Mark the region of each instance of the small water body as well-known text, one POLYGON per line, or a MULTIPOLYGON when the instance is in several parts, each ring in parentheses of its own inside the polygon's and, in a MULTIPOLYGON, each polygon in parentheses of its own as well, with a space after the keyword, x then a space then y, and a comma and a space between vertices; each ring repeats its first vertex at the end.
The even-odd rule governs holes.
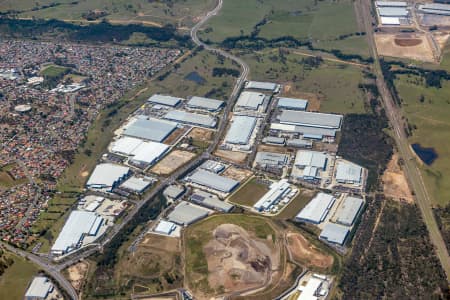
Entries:
POLYGON ((194 71, 185 76, 186 81, 187 80, 194 81, 196 83, 200 85, 203 85, 206 81, 198 72, 194 71))
POLYGON ((430 165, 438 158, 438 154, 436 152, 434 148, 430 148, 422 147, 420 144, 416 143, 412 144, 412 148, 414 151, 418 156, 426 165, 430 165))

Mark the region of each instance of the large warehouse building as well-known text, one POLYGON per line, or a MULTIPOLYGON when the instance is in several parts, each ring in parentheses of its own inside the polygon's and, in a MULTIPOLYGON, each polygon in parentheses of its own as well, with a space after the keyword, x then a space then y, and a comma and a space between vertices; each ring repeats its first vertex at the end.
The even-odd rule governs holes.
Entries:
POLYGON ((336 200, 333 195, 322 193, 318 193, 297 215, 295 218, 297 221, 301 221, 308 222, 315 224, 319 224, 324 221, 329 212, 336 200))
POLYGON ((193 204, 183 201, 181 201, 168 216, 167 218, 169 221, 179 225, 185 226, 189 225, 206 217, 207 217, 210 211, 209 210, 193 204))
POLYGON ((195 172, 188 177, 186 179, 193 183, 225 193, 229 193, 235 189, 239 185, 239 181, 234 180, 217 174, 212 172, 201 169, 197 169, 195 172))
POLYGON ((336 222, 343 225, 348 226, 352 226, 355 220, 360 212, 362 208, 364 203, 363 199, 355 197, 347 196, 340 205, 336 213, 336 222))
POLYGON ((261 93, 246 91, 245 91, 240 94, 235 106, 237 108, 258 111, 261 105, 263 105, 266 95, 261 93))
POLYGON ((82 246, 83 240, 85 236, 97 236, 100 228, 104 221, 103 217, 100 216, 93 212, 74 210, 71 213, 59 235, 51 249, 51 253, 54 255, 62 255, 70 252, 82 246))
POLYGON ((196 126, 200 126, 204 127, 213 128, 215 127, 217 122, 215 118, 208 115, 199 114, 195 113, 192 113, 180 110, 173 110, 164 115, 164 119, 165 119, 182 123, 196 126))
POLYGON ((304 139, 322 140, 326 138, 334 140, 336 136, 337 129, 322 128, 305 126, 300 126, 292 125, 277 123, 272 123, 269 130, 277 132, 297 133, 301 134, 304 139))
POLYGON ((287 110, 283 110, 279 116, 279 120, 281 124, 286 124, 291 125, 312 127, 334 129, 340 129, 343 117, 342 115, 331 114, 308 112, 287 110))
POLYGON ((156 94, 152 96, 147 100, 147 101, 151 103, 168 106, 173 107, 177 106, 183 100, 182 98, 165 95, 156 94))
POLYGON ((284 179, 272 184, 269 191, 260 199, 254 204, 253 208, 258 211, 268 211, 272 206, 276 204, 291 191, 290 185, 287 179, 284 179))
POLYGON ((308 100, 292 98, 280 97, 278 100, 277 106, 279 109, 296 110, 305 111, 307 107, 308 103, 308 100))
POLYGON ((308 180, 314 180, 322 178, 320 172, 325 170, 327 165, 328 158, 326 154, 321 152, 305 150, 298 150, 297 153, 294 164, 295 167, 299 169, 299 173, 294 173, 299 179, 308 180))
POLYGON ((269 91, 273 93, 278 93, 281 87, 280 85, 276 83, 266 82, 252 81, 248 81, 247 83, 246 81, 245 88, 248 89, 261 90, 265 91, 269 91))
POLYGON ((339 183, 346 184, 361 184, 362 182, 363 168, 355 164, 345 161, 338 161, 336 167, 336 173, 335 177, 337 182, 339 183))
POLYGON ((161 142, 165 140, 177 127, 177 123, 161 120, 153 118, 148 118, 145 116, 138 116, 128 123, 125 127, 122 134, 126 136, 157 142, 161 142))
POLYGON ((342 246, 345 242, 349 234, 349 229, 346 227, 337 224, 331 223, 329 223, 324 226, 324 228, 320 234, 319 238, 320 238, 334 244, 337 244, 342 246))
POLYGON ((49 296, 54 290, 54 287, 52 283, 47 277, 41 276, 37 276, 35 277, 34 277, 25 294, 24 300, 46 300, 49 296))
POLYGON ((217 111, 221 109, 224 105, 225 102, 219 100, 202 97, 194 96, 187 103, 188 108, 197 109, 212 111, 217 111))
POLYGON ((261 168, 282 168, 288 164, 289 162, 289 155, 280 153, 269 152, 259 151, 256 155, 254 163, 261 168))
POLYGON ((149 141, 145 142, 139 139, 128 137, 122 137, 116 141, 112 143, 111 152, 127 156, 130 158, 130 163, 141 167, 145 167, 155 162, 159 159, 166 153, 169 148, 169 146, 161 143, 149 141))
POLYGON ((198 190, 191 195, 190 200, 192 202, 208 208, 223 212, 230 212, 234 207, 233 205, 226 202, 222 201, 215 195, 204 191, 198 190))
POLYGON ((225 143, 244 145, 248 144, 255 127, 257 119, 253 117, 243 116, 234 116, 230 127, 225 138, 225 143))
POLYGON ((104 163, 96 166, 89 179, 86 184, 87 188, 98 189, 103 189, 107 191, 110 191, 123 181, 123 180, 127 178, 131 170, 127 167, 109 163, 104 163))
POLYGON ((450 5, 448 4, 434 3, 425 3, 427 4, 419 5, 419 11, 426 14, 430 14, 441 15, 450 16, 450 5))

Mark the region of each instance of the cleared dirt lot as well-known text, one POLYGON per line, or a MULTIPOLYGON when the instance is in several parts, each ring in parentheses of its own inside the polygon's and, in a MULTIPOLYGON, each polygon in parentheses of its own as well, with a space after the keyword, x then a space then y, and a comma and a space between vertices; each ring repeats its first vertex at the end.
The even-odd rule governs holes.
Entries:
POLYGON ((204 141, 211 141, 213 136, 214 131, 196 127, 197 128, 193 128, 189 134, 186 136, 195 140, 204 141))
POLYGON ((424 34, 417 33, 399 34, 389 34, 375 34, 375 40, 377 48, 379 54, 385 56, 405 58, 421 61, 433 62, 434 60, 432 47, 424 34))
POLYGON ((413 197, 409 188, 405 175, 403 171, 400 167, 398 163, 398 155, 394 154, 385 171, 382 177, 383 185, 383 189, 386 196, 398 200, 406 201, 413 204, 413 197))
POLYGON ((224 171, 222 175, 229 178, 242 182, 249 178, 253 173, 250 170, 240 169, 233 166, 231 166, 224 171))
POLYGON ((154 173, 160 175, 168 175, 170 174, 191 160, 196 156, 195 154, 187 151, 175 150, 168 155, 155 165, 151 170, 154 173))
POLYGON ((215 155, 231 162, 234 162, 239 164, 245 162, 245 161, 247 158, 248 154, 240 152, 234 151, 220 150, 218 150, 214 152, 214 156, 215 155))
POLYGON ((316 269, 325 270, 329 269, 333 264, 333 257, 323 253, 308 241, 304 236, 299 233, 290 232, 286 234, 287 243, 288 247, 293 259, 297 262, 307 267, 316 269))
POLYGON ((82 287, 88 271, 89 265, 87 262, 81 262, 71 266, 67 269, 68 277, 69 281, 71 284, 75 289, 75 290, 80 291, 82 287))

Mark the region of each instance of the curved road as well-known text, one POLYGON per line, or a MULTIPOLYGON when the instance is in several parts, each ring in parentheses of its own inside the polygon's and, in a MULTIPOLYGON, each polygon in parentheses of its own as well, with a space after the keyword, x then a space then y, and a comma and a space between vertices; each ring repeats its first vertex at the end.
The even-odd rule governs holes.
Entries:
POLYGON ((216 7, 205 15, 190 31, 190 36, 195 44, 202 47, 206 50, 223 56, 236 62, 242 68, 242 72, 236 82, 225 109, 214 140, 206 152, 193 161, 177 171, 168 178, 160 182, 160 184, 131 210, 120 224, 117 224, 108 232, 99 245, 86 248, 70 255, 58 262, 52 262, 45 257, 38 256, 13 247, 5 243, 0 243, 8 250, 31 261, 47 272, 73 300, 78 300, 78 294, 70 283, 61 273, 63 269, 103 249, 123 228, 136 214, 142 207, 145 204, 151 200, 168 185, 173 183, 184 173, 203 160, 209 158, 219 143, 222 136, 226 128, 228 117, 243 85, 247 79, 249 72, 249 67, 243 60, 221 49, 214 48, 200 41, 197 35, 198 31, 209 19, 217 14, 222 7, 223 0, 219 0, 216 7))

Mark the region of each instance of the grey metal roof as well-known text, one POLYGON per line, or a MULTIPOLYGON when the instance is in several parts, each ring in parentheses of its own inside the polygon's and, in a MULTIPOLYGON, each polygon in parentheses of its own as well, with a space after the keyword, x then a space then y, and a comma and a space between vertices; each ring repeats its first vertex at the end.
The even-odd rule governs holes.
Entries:
POLYGON ((285 138, 281 137, 267 136, 269 137, 265 137, 263 140, 264 143, 273 144, 284 144, 285 142, 285 138))
POLYGON ((234 116, 230 127, 227 133, 225 138, 225 142, 233 144, 240 144, 244 145, 248 143, 256 124, 257 119, 253 117, 243 116, 234 116))
POLYGON ((215 190, 227 193, 230 192, 239 185, 238 181, 225 177, 212 172, 201 169, 197 169, 193 174, 189 176, 189 180, 194 183, 204 186, 208 187, 215 190))
POLYGON ((177 123, 151 118, 148 119, 144 116, 140 116, 129 123, 125 128, 122 135, 134 137, 157 142, 161 142, 175 130, 177 126, 177 123))
POLYGON ((306 110, 306 108, 308 104, 308 100, 282 97, 278 99, 278 104, 276 105, 280 108, 292 109, 297 110, 306 110))
POLYGON ((156 94, 152 96, 146 101, 153 103, 174 107, 179 104, 182 100, 182 98, 165 95, 156 94))
POLYGON ((177 224, 182 225, 188 225, 194 222, 206 217, 210 211, 200 207, 184 201, 180 202, 168 216, 168 220, 177 224))
POLYGON ((166 119, 176 121, 187 124, 196 125, 207 127, 211 128, 216 126, 216 119, 208 115, 193 113, 188 112, 179 110, 172 110, 167 113, 164 117, 166 119))
POLYGON ((270 190, 265 194, 254 204, 253 208, 259 211, 267 210, 268 209, 275 203, 281 199, 290 189, 290 185, 287 179, 281 179, 281 180, 275 183, 274 183, 270 186, 270 190))
POLYGON ((120 187, 126 189, 140 193, 150 186, 152 184, 152 180, 147 179, 138 177, 132 176, 121 184, 120 187))
POLYGON ((173 199, 176 199, 183 194, 185 190, 184 187, 182 187, 175 185, 170 185, 165 189, 163 193, 164 195, 173 199))
POLYGON ((333 195, 322 193, 318 193, 301 211, 297 214, 296 219, 302 221, 306 221, 318 224, 324 221, 331 208, 335 202, 333 195))
POLYGON ((327 223, 324 227, 319 237, 328 241, 329 242, 341 245, 343 245, 349 233, 349 229, 346 227, 332 223, 327 223))
POLYGON ((108 163, 104 163, 96 166, 89 179, 86 184, 88 187, 92 187, 107 188, 112 187, 121 180, 129 173, 130 169, 127 167, 119 165, 108 163))
POLYGON ((279 117, 280 123, 295 125, 300 126, 304 126, 324 128, 338 129, 340 128, 343 116, 342 115, 332 114, 319 113, 299 111, 283 110, 279 117))
POLYGON ((42 276, 38 276, 34 277, 25 294, 25 297, 36 299, 46 299, 48 295, 53 289, 53 285, 51 281, 46 277, 42 276))
POLYGON ((360 210, 364 203, 363 199, 349 196, 343 200, 336 213, 336 222, 341 224, 343 225, 350 226, 352 225, 360 210))
POLYGON ((224 101, 202 97, 194 96, 187 103, 188 106, 194 108, 199 108, 214 111, 218 110, 224 105, 224 101))
POLYGON ((376 6, 379 7, 405 7, 407 6, 407 2, 399 1, 375 1, 376 6))
POLYGON ((260 105, 262 105, 266 96, 265 94, 254 92, 245 91, 240 94, 240 95, 236 103, 236 107, 246 108, 254 110, 258 110, 260 105))
POLYGON ((419 10, 423 13, 430 14, 443 15, 447 16, 450 15, 450 5, 446 4, 432 3, 427 4, 419 5, 419 10))
POLYGON ((336 180, 339 181, 358 183, 361 181, 362 171, 362 167, 359 166, 355 164, 347 162, 339 161, 337 164, 336 176, 336 180))
POLYGON ((289 160, 289 155, 277 153, 260 151, 256 153, 255 161, 256 163, 263 166, 271 165, 272 166, 283 166, 287 164, 289 160))
POLYGON ((405 8, 397 7, 378 7, 377 9, 380 16, 391 17, 404 17, 408 16, 408 12, 405 8))
POLYGON ((316 127, 300 126, 292 125, 277 123, 272 123, 270 128, 272 129, 270 130, 278 130, 288 132, 296 132, 301 134, 312 135, 319 135, 324 136, 335 137, 337 129, 321 128, 316 127))
POLYGON ((297 166, 303 167, 304 166, 317 167, 315 168, 325 169, 327 161, 327 155, 321 152, 305 150, 299 150, 296 155, 295 164, 297 166))
POLYGON ((298 139, 291 139, 287 140, 287 146, 300 147, 310 147, 312 146, 312 142, 310 140, 298 139))
POLYGON ((246 83, 245 88, 249 89, 253 89, 266 90, 274 92, 279 88, 279 84, 275 83, 268 82, 250 81, 246 83))
POLYGON ((156 232, 165 234, 169 235, 172 231, 176 229, 176 225, 174 223, 163 220, 161 220, 158 224, 154 230, 156 232))
POLYGON ((195 203, 202 205, 206 207, 225 212, 228 212, 232 210, 234 206, 226 202, 220 200, 216 195, 203 191, 197 191, 191 195, 190 200, 195 203))

